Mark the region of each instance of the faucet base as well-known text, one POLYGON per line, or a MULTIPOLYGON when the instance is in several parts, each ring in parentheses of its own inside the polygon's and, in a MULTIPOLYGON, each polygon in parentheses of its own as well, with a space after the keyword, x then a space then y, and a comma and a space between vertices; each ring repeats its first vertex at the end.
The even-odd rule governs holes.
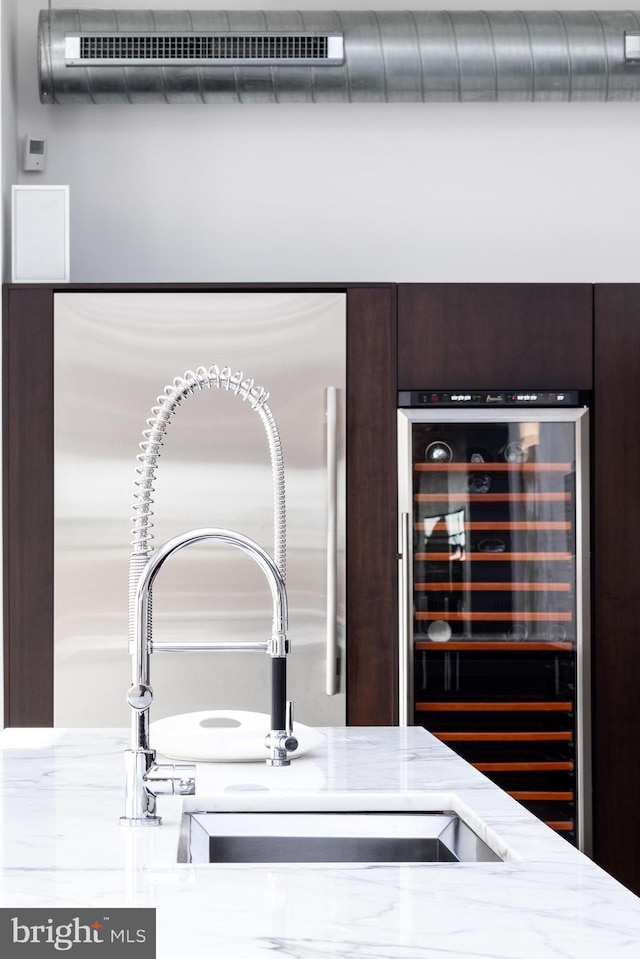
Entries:
POLYGON ((290 730, 278 729, 273 729, 266 737, 265 744, 269 750, 270 755, 266 760, 267 765, 276 767, 289 766, 291 762, 288 754, 295 751, 298 747, 298 740, 295 738, 290 730))
POLYGON ((162 818, 158 816, 154 816, 142 818, 130 818, 123 816, 120 819, 120 825, 124 827, 153 826, 157 826, 161 824, 162 818))
POLYGON ((138 748, 134 750, 127 750, 125 754, 126 785, 125 806, 126 815, 120 818, 121 826, 134 826, 159 825, 162 819, 156 813, 156 795, 193 795, 195 791, 195 764, 155 764, 155 750, 138 748))
POLYGON ((266 766, 277 767, 291 766, 291 760, 287 758, 285 759, 273 758, 266 758, 266 766))

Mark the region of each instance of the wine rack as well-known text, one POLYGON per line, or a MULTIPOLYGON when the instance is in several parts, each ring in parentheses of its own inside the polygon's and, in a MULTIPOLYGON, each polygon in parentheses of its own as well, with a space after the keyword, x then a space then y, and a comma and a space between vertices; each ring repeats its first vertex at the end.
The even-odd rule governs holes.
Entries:
POLYGON ((511 410, 399 410, 399 502, 401 518, 401 711, 400 722, 423 725, 566 838, 588 852, 590 841, 588 610, 587 486, 586 481, 587 409, 511 410))

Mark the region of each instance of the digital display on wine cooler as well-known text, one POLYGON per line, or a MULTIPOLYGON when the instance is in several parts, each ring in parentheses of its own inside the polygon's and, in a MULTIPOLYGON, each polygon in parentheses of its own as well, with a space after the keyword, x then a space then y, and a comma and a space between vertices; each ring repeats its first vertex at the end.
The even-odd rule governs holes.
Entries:
POLYGON ((466 407, 501 408, 514 406, 553 407, 576 407, 580 405, 579 392, 574 390, 562 391, 537 390, 447 391, 417 390, 419 391, 401 391, 398 395, 398 404, 400 408, 413 407, 432 407, 445 408, 466 407))

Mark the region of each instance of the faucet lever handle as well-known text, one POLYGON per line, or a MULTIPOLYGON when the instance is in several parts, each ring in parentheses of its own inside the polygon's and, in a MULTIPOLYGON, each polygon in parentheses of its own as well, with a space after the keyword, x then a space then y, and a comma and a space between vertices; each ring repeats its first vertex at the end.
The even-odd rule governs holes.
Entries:
POLYGON ((291 736, 293 731, 293 702, 287 699, 285 710, 285 730, 288 736, 291 736))
POLYGON ((293 702, 288 700, 287 699, 285 710, 285 741, 284 745, 287 752, 292 752, 296 750, 299 744, 297 739, 293 734, 293 702))

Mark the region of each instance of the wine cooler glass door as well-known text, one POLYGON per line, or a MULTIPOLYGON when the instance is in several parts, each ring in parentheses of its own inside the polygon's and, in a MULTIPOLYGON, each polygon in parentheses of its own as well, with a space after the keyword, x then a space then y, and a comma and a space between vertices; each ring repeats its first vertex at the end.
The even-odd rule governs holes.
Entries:
POLYGON ((400 723, 423 725, 560 832, 587 850, 590 820, 588 590, 587 470, 588 414, 586 409, 501 410, 399 410, 400 622, 400 723))

